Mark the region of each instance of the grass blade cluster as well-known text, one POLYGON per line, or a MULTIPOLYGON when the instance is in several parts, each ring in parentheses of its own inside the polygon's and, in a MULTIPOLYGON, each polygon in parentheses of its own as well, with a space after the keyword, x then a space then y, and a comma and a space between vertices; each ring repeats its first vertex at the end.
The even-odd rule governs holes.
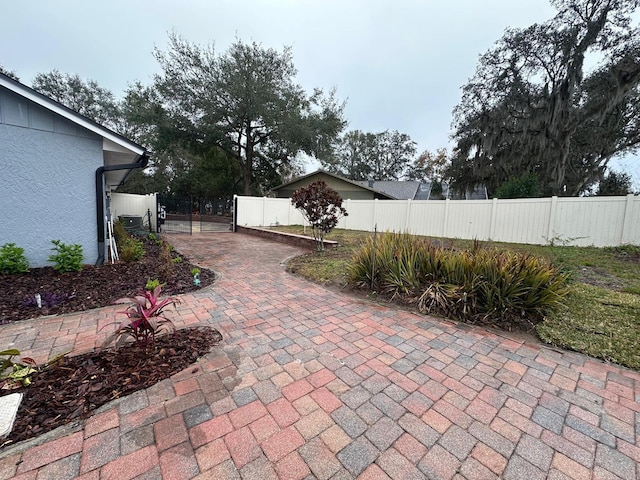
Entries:
POLYGON ((579 283, 572 285, 571 291, 562 305, 550 312, 547 319, 537 327, 538 336, 547 343, 581 352, 639 370, 640 366, 640 297, 633 294, 613 291, 596 286, 579 283))
POLYGON ((467 249, 444 248, 426 239, 398 233, 386 233, 375 241, 369 238, 354 256, 349 267, 350 283, 361 288, 370 288, 379 293, 416 305, 423 312, 441 315, 468 322, 498 323, 503 327, 518 325, 530 328, 543 319, 546 312, 560 301, 567 293, 567 276, 546 260, 523 253, 481 248, 477 242, 467 249))

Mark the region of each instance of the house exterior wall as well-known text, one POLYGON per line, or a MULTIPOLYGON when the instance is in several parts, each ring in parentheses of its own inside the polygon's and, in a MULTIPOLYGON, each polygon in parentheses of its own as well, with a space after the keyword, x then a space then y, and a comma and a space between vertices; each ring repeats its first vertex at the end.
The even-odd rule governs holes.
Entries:
POLYGON ((323 173, 319 173, 289 184, 275 192, 278 198, 291 198, 294 192, 300 188, 305 187, 314 182, 320 180, 324 180, 327 185, 338 192, 342 199, 363 200, 372 200, 374 197, 374 193, 368 190, 341 180, 329 175, 323 173))
POLYGON ((7 90, 0 88, 0 244, 13 243, 24 249, 31 267, 50 265, 47 260, 51 252, 51 240, 60 240, 67 244, 79 244, 83 247, 84 263, 94 263, 98 255, 95 194, 95 170, 103 164, 102 138, 95 134, 7 90))

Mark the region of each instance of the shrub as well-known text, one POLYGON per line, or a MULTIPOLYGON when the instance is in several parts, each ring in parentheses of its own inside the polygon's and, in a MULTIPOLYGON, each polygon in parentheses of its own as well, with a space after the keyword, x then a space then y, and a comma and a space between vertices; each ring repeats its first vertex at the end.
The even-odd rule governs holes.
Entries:
POLYGON ((29 263, 27 259, 24 255, 24 249, 16 246, 14 243, 8 243, 0 247, 0 273, 5 274, 12 274, 28 272, 29 270, 29 263))
POLYGON ((134 237, 128 236, 127 235, 120 245, 120 251, 119 256, 121 260, 128 263, 133 262, 138 260, 144 256, 145 250, 142 242, 134 237))
POLYGON ((113 235, 116 241, 116 245, 120 245, 126 241, 126 239, 130 238, 129 234, 126 230, 123 223, 118 219, 113 225, 113 235))
POLYGON ((52 240, 53 245, 52 249, 55 253, 49 256, 48 261, 54 263, 53 269, 62 273, 67 272, 79 271, 82 269, 83 255, 83 250, 81 245, 77 244, 68 245, 58 240, 52 240))
POLYGON ((516 198, 523 198, 540 197, 542 193, 539 180, 537 175, 527 173, 518 178, 512 178, 502 184, 496 191, 494 196, 497 198, 507 199, 516 198))
POLYGON ((148 279, 145 286, 145 290, 153 291, 153 290, 159 286, 160 286, 160 283, 158 279, 148 279))
POLYGON ((161 286, 157 285, 153 290, 144 290, 134 297, 120 299, 115 303, 131 303, 132 305, 123 313, 127 316, 127 320, 121 323, 112 334, 107 337, 102 345, 103 349, 114 341, 117 348, 126 342, 129 337, 133 338, 139 345, 147 346, 155 343, 155 336, 164 331, 175 332, 176 328, 172 321, 163 315, 163 311, 167 306, 179 303, 178 299, 170 297, 160 300, 161 286))
POLYGON ((317 249, 324 252, 324 236, 332 230, 337 224, 340 217, 349 215, 342 205, 342 199, 336 190, 330 188, 323 180, 319 180, 297 190, 292 195, 291 202, 296 208, 300 210, 311 226, 314 238, 317 243, 317 249))
MULTIPOLYGON (((119 252, 119 258, 123 261, 127 263, 133 262, 139 260, 145 253, 143 242, 129 234, 126 230, 122 222, 119 220, 114 223, 113 233, 119 252)), ((152 234, 149 234, 150 239, 152 234)))
POLYGON ((387 233, 375 242, 371 237, 354 257, 349 267, 350 282, 359 287, 366 287, 417 305, 422 312, 439 314, 464 321, 496 321, 530 326, 542 320, 545 311, 556 304, 566 293, 566 276, 546 261, 532 256, 481 248, 477 242, 468 250, 445 249, 435 245, 426 240, 406 234, 395 234, 387 233))

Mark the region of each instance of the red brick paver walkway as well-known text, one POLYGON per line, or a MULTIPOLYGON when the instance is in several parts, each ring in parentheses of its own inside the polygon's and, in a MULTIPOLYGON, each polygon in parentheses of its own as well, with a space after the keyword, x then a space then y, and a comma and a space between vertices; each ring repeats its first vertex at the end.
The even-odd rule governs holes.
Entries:
MULTIPOLYGON (((201 363, 149 389, 107 405, 82 424, 0 452, 0 479, 245 479, 519 479, 640 479, 640 374, 576 354, 554 350, 352 298, 288 275, 281 262, 301 250, 240 234, 170 235, 169 241, 201 266, 213 268, 222 275, 214 286, 182 297, 177 325, 209 324, 221 330, 226 340, 201 363)), ((112 321, 116 307, 0 326, 0 339, 41 360, 62 350, 86 351, 102 341, 101 326, 112 321)))

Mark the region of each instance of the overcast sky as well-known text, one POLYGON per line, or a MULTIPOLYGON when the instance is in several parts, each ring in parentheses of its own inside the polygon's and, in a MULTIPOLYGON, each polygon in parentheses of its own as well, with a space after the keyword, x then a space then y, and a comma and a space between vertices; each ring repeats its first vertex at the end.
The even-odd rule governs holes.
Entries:
MULTIPOLYGON (((137 80, 149 84, 159 68, 152 54, 154 47, 166 50, 168 33, 173 30, 189 41, 201 44, 213 43, 219 52, 225 51, 235 38, 279 49, 286 45, 292 47, 298 82, 309 92, 315 87, 337 88, 338 97, 347 100, 345 112, 350 128, 373 132, 396 130, 411 136, 420 151, 449 146, 452 108, 460 101, 460 89, 474 73, 478 57, 500 38, 507 27, 525 27, 551 18, 555 12, 547 0, 111 0, 41 0, 19 1, 3 1, 2 9, 3 25, 0 31, 0 64, 17 73, 23 83, 30 85, 36 73, 55 69, 96 81, 119 97, 130 83, 137 80)), ((623 161, 621 166, 640 180, 640 167, 637 158, 623 161)))

